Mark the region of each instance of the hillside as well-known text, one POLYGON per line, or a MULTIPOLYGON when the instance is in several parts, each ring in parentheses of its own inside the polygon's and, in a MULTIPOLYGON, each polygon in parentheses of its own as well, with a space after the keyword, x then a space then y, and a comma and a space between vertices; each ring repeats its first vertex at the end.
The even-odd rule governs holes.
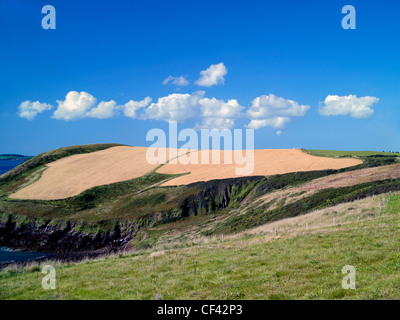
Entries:
POLYGON ((38 283, 42 276, 39 265, 34 263, 25 268, 10 267, 0 272, 0 299, 156 299, 234 299, 397 299, 400 292, 400 281, 396 274, 400 267, 398 251, 400 196, 386 194, 346 204, 339 205, 300 217, 285 220, 233 236, 217 237, 198 237, 188 241, 165 239, 154 248, 131 253, 123 253, 98 259, 66 264, 55 263, 59 280, 56 291, 43 291, 38 283), (346 263, 356 268, 356 290, 344 290, 341 285, 343 275, 341 271, 346 263))
MULTIPOLYGON (((349 252, 335 257, 333 242, 343 238, 346 244, 366 236, 362 249, 369 255, 381 233, 371 237, 377 225, 391 229, 399 218, 396 211, 384 216, 380 207, 383 200, 400 191, 400 169, 395 155, 370 154, 363 156, 356 154, 348 156, 357 160, 356 165, 350 167, 220 179, 179 185, 165 186, 168 182, 181 177, 188 177, 187 172, 160 173, 160 168, 149 167, 132 177, 127 176, 119 182, 97 181, 97 183, 110 183, 92 187, 67 198, 55 200, 30 200, 14 199, 9 195, 28 190, 58 163, 76 166, 89 160, 99 166, 115 150, 138 153, 136 148, 114 145, 91 145, 58 149, 35 157, 0 178, 0 245, 53 253, 55 259, 75 260, 121 252, 119 256, 69 265, 57 263, 65 272, 66 286, 78 287, 88 280, 88 291, 63 290, 63 298, 75 298, 93 294, 103 298, 149 298, 158 293, 167 298, 200 298, 210 293, 209 285, 226 278, 233 285, 214 295, 217 299, 252 298, 274 298, 273 287, 282 281, 304 281, 304 277, 316 277, 308 289, 313 298, 341 297, 350 295, 333 286, 324 293, 317 293, 322 288, 320 276, 328 282, 337 279, 328 273, 340 267, 335 264, 353 257, 349 252), (102 291, 103 279, 97 285, 90 283, 89 274, 97 275, 104 267, 129 278, 137 276, 142 288, 134 294, 121 283, 116 285, 117 291, 102 291), (160 289, 170 285, 172 290, 161 291, 148 282, 149 278, 136 274, 150 262, 154 262, 154 273, 160 280, 160 289), (267 274, 259 292, 250 288, 261 279, 247 274, 248 267, 267 274), (192 276, 190 272, 194 262, 198 264, 198 287, 190 287, 192 276), (322 247, 329 251, 329 258, 316 258, 322 247), (74 280, 68 276, 69 269, 83 274, 74 280), (174 269, 180 272, 174 283, 168 283, 174 269), (283 271, 282 277, 270 273, 273 267, 283 271), (177 288, 188 286, 189 297, 177 288), (127 271, 128 265, 134 265, 136 271, 127 271), (295 275, 288 272, 294 268, 300 273, 295 275), (298 247, 299 251, 289 250, 290 246, 298 247), (246 261, 249 265, 241 265, 238 261, 246 261), (311 273, 321 269, 319 276, 311 273)), ((18 293, 13 286, 20 281, 32 282, 38 269, 15 271, 11 268, 0 274, 0 282, 11 289, 12 295, 4 294, 4 298, 27 297, 35 292, 34 288, 18 293)), ((302 298, 294 287, 279 298, 291 297, 302 298)), ((389 238, 384 240, 389 250, 396 240, 389 238)), ((88 166, 84 171, 88 177, 97 175, 88 166)), ((368 297, 367 293, 358 293, 353 297, 368 297)), ((107 174, 98 174, 96 179, 103 179, 107 174)), ((60 182, 69 181, 67 175, 60 182)), ((119 171, 120 163, 113 170, 119 171)), ((98 172, 106 172, 107 166, 98 172)), ((383 281, 391 279, 389 275, 383 281)))
MULTIPOLYGON (((161 174, 182 175, 161 184, 165 186, 173 186, 186 185, 196 182, 242 177, 235 172, 237 167, 236 163, 224 164, 212 164, 211 150, 194 151, 190 154, 197 158, 197 164, 166 163, 160 167, 156 164, 149 164, 146 158, 147 147, 114 146, 106 149, 89 153, 71 155, 47 164, 39 179, 9 195, 11 199, 50 200, 58 200, 73 197, 91 188, 129 180, 140 177, 153 171, 161 174), (200 164, 205 153, 209 160, 210 164, 200 164)), ((311 156, 297 149, 288 150, 284 149, 280 150, 254 150, 254 169, 250 176, 264 176, 296 172, 316 170, 339 169, 363 164, 360 159, 333 159, 325 157, 311 156)), ((175 149, 165 149, 170 160, 175 158, 175 149)), ((186 155, 178 155, 178 160, 186 155)), ((223 151, 220 158, 223 159, 223 151)))

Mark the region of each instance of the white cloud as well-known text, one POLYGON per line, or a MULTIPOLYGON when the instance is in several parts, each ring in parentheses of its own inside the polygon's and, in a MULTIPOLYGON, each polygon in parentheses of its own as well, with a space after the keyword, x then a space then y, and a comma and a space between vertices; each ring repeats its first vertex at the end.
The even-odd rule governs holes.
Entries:
MULTIPOLYGON (((271 127, 275 129, 283 129, 288 122, 290 122, 292 117, 303 117, 311 107, 307 105, 301 105, 295 101, 278 97, 273 94, 269 95, 263 95, 254 99, 250 108, 247 112, 247 117, 251 120, 248 126, 249 128, 258 129, 262 127, 271 127)), ((281 135, 282 130, 279 130, 281 135)))
MULTIPOLYGON (((64 101, 58 101, 58 109, 53 113, 53 118, 67 121, 70 120, 90 117, 100 119, 110 118, 122 111, 124 116, 135 119, 146 120, 179 121, 177 122, 196 121, 196 128, 222 129, 235 127, 235 120, 244 117, 250 120, 246 127, 256 129, 263 127, 270 127, 276 129, 279 136, 283 130, 293 117, 303 117, 311 106, 301 105, 295 101, 286 99, 270 94, 255 98, 247 112, 242 112, 245 108, 235 99, 226 100, 205 97, 205 91, 199 91, 189 94, 174 93, 160 98, 153 104, 151 98, 147 97, 140 101, 131 100, 123 105, 118 105, 114 100, 102 101, 96 105, 96 98, 86 92, 71 91, 66 96, 64 101)), ((20 104, 19 116, 32 120, 39 112, 50 109, 50 105, 26 101, 20 104)))
POLYGON ((233 121, 241 116, 241 111, 245 108, 240 105, 236 99, 231 99, 226 102, 215 98, 203 98, 199 101, 201 112, 202 123, 196 127, 203 128, 214 128, 219 129, 230 128, 234 127, 235 121, 233 121))
POLYGON ((196 128, 214 128, 218 129, 227 128, 232 128, 234 125, 234 120, 240 117, 242 108, 236 99, 231 99, 226 102, 215 98, 208 98, 204 97, 205 91, 199 91, 192 94, 179 94, 175 93, 164 97, 160 97, 157 102, 151 104, 139 118, 143 120, 148 119, 152 119, 168 121, 179 121, 183 122, 191 120, 200 120, 200 124, 197 124, 196 128))
POLYGON ((196 129, 216 129, 220 130, 225 129, 229 129, 233 128, 235 124, 235 120, 234 119, 214 118, 203 118, 200 124, 196 124, 196 129))
POLYGON ((106 119, 111 118, 115 115, 116 111, 116 101, 112 100, 107 102, 101 101, 98 105, 98 106, 92 109, 86 113, 86 116, 89 117, 100 119, 106 119))
POLYGON ((152 104, 146 109, 142 119, 152 119, 168 121, 186 121, 190 119, 194 119, 198 116, 199 106, 199 100, 203 97, 204 93, 203 91, 199 91, 192 94, 179 94, 175 93, 164 97, 159 98, 157 102, 152 104))
POLYGON ((374 104, 379 102, 379 98, 368 96, 357 98, 356 95, 341 96, 335 95, 328 95, 319 110, 320 114, 325 116, 340 115, 350 115, 351 117, 359 119, 364 118, 368 118, 372 116, 375 110, 371 108, 374 104))
POLYGON ((197 85, 201 86, 210 87, 214 85, 220 84, 224 84, 225 78, 224 80, 224 76, 227 74, 227 70, 224 64, 225 63, 220 62, 222 63, 212 65, 207 69, 200 72, 200 77, 196 82, 197 85))
POLYGON ((222 101, 224 100, 219 100, 215 98, 202 98, 199 102, 201 106, 201 112, 203 117, 210 117, 231 118, 235 118, 239 117, 240 113, 243 108, 236 99, 231 99, 226 102, 222 101))
POLYGON ((250 119, 261 119, 275 117, 275 116, 282 117, 300 117, 305 115, 310 106, 306 105, 301 105, 295 101, 278 97, 273 94, 268 95, 263 95, 254 99, 251 107, 248 111, 248 115, 250 119))
POLYGON ((131 100, 118 108, 122 109, 125 116, 128 117, 135 119, 138 118, 137 111, 146 107, 150 104, 152 100, 150 97, 146 97, 146 98, 140 101, 137 101, 131 100))
POLYGON ((53 109, 51 108, 53 107, 49 104, 43 103, 38 102, 40 101, 32 102, 28 100, 21 103, 18 108, 19 109, 18 113, 19 117, 24 118, 28 120, 32 120, 36 117, 38 113, 41 113, 47 110, 53 109))
POLYGON ((170 83, 174 84, 178 86, 185 86, 189 84, 189 82, 184 76, 176 77, 169 75, 163 82, 164 85, 170 84, 170 83))
MULTIPOLYGON (((271 127, 275 129, 283 129, 287 123, 288 123, 292 120, 291 119, 287 117, 275 117, 271 118, 258 120, 257 119, 251 120, 247 127, 250 128, 254 129, 258 129, 264 127, 271 127)), ((282 131, 283 130, 278 130, 277 133, 280 132, 281 135, 282 131)))
POLYGON ((67 121, 82 118, 84 118, 89 110, 96 104, 96 100, 93 96, 88 93, 83 91, 79 93, 75 91, 70 91, 66 96, 65 101, 57 101, 58 107, 56 111, 54 112, 53 117, 54 119, 63 120, 67 121))

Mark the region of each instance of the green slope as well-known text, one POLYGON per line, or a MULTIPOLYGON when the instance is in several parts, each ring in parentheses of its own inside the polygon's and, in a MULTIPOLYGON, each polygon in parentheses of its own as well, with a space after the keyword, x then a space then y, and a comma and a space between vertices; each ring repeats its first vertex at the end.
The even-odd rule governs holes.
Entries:
POLYGON ((400 156, 400 154, 399 154, 388 152, 365 151, 345 151, 325 150, 321 150, 307 149, 306 152, 310 154, 318 156, 333 157, 361 157, 382 156, 400 156))
MULTIPOLYGON (((150 299, 159 294, 165 299, 398 299, 400 292, 400 280, 397 274, 400 269, 400 256, 398 252, 398 240, 400 236, 400 214, 398 210, 380 214, 372 207, 360 215, 357 221, 333 227, 323 227, 313 231, 298 233, 269 240, 264 235, 242 236, 226 240, 215 239, 208 243, 186 248, 182 242, 181 247, 151 255, 151 251, 115 256, 93 261, 56 265, 58 283, 56 290, 43 290, 41 286, 43 275, 39 266, 32 266, 24 269, 12 268, 0 272, 0 299, 150 299), (353 265, 356 270, 356 290, 344 290, 341 285, 343 277, 342 268, 346 265, 353 265)), ((389 200, 388 207, 399 206, 400 196, 389 200)))

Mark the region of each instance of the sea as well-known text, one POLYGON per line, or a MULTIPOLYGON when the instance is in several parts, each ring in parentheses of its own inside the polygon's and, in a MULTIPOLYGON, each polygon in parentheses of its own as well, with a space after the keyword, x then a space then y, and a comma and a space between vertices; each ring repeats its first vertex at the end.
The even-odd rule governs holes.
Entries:
POLYGON ((25 262, 33 260, 40 258, 46 257, 48 254, 44 253, 32 252, 25 252, 17 251, 2 247, 0 247, 0 264, 5 263, 21 262, 25 262))
POLYGON ((25 161, 20 161, 4 160, 0 160, 0 175, 1 175, 9 171, 15 167, 23 163, 25 161))
MULTIPOLYGON (((0 263, 24 262, 40 258, 47 255, 43 253, 33 252, 26 252, 14 251, 7 248, 0 247, 0 263)), ((24 161, 1 160, 0 161, 0 175, 5 173, 24 162, 24 161)))

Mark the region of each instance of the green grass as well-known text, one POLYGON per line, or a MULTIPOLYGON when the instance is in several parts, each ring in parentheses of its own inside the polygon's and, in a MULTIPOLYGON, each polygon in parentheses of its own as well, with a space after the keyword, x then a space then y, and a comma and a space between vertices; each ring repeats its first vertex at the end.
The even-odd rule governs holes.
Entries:
POLYGON ((261 236, 245 236, 190 248, 174 249, 155 257, 150 256, 150 251, 110 257, 94 261, 56 265, 57 277, 57 290, 42 290, 41 281, 44 275, 36 265, 22 270, 13 268, 0 272, 0 299, 151 299, 158 294, 165 299, 398 299, 400 292, 400 256, 398 248, 400 233, 400 213, 396 212, 358 221, 337 227, 331 227, 320 229, 312 233, 280 238, 268 242, 261 236), (356 290, 346 290, 341 287, 343 275, 341 271, 344 265, 353 265, 356 270, 356 290))
POLYGON ((387 152, 363 151, 345 151, 323 150, 311 150, 301 149, 305 152, 311 155, 324 157, 339 158, 356 158, 364 162, 360 165, 343 169, 347 171, 358 169, 387 165, 398 163, 400 158, 400 154, 393 153, 387 152))
POLYGON ((382 204, 382 211, 389 214, 395 214, 400 213, 400 195, 396 195, 392 196, 389 196, 382 204))
POLYGON ((307 149, 306 152, 310 154, 318 156, 333 157, 360 157, 381 156, 400 156, 400 154, 392 153, 388 152, 368 151, 343 151, 325 150, 321 150, 307 149))

